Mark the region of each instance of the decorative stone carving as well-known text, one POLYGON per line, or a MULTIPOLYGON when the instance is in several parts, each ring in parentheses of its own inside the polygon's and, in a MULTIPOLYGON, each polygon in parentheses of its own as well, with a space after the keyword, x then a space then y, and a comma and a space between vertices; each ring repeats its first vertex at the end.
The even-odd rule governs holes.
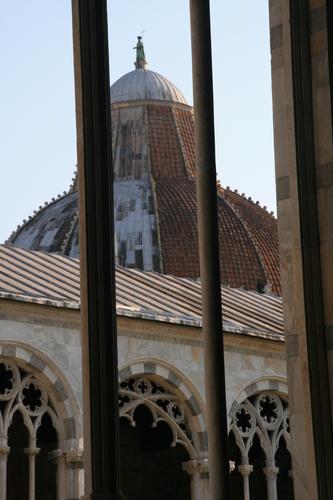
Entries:
POLYGON ((279 473, 279 469, 280 468, 271 466, 272 467, 267 467, 263 469, 264 474, 265 474, 267 479, 277 479, 277 474, 279 473))
POLYGON ((289 409, 287 403, 282 401, 278 395, 272 391, 265 391, 246 400, 238 406, 234 414, 231 425, 231 429, 234 433, 236 441, 242 455, 242 460, 245 464, 248 463, 248 453, 252 445, 254 434, 258 435, 261 446, 265 452, 266 460, 274 464, 275 453, 279 446, 279 442, 282 436, 285 441, 287 449, 291 452, 291 446, 289 422, 289 409))
POLYGON ((33 378, 29 378, 27 382, 22 385, 19 391, 19 399, 20 403, 24 406, 28 414, 32 416, 36 416, 39 415, 45 411, 48 401, 47 392, 42 388, 37 380, 33 378))
POLYGON ((187 412, 190 412, 183 404, 179 397, 157 381, 146 377, 138 376, 134 376, 121 381, 119 387, 119 400, 120 416, 126 417, 134 428, 135 424, 135 409, 141 404, 145 404, 151 412, 153 419, 152 427, 156 427, 159 421, 164 421, 168 423, 173 433, 173 440, 170 447, 175 447, 177 443, 181 443, 189 452, 192 457, 196 455, 192 442, 191 431, 188 424, 187 412))
POLYGON ((40 448, 25 448, 24 451, 25 454, 29 456, 29 460, 30 458, 34 460, 36 455, 39 454, 40 450, 40 448))
POLYGON ((0 461, 7 461, 9 453, 10 453, 10 447, 8 446, 0 446, 0 461))
POLYGON ((236 409, 232 420, 231 429, 235 435, 236 443, 241 452, 243 465, 238 466, 238 471, 242 474, 244 485, 244 500, 250 500, 249 483, 249 475, 252 471, 252 466, 248 464, 249 451, 252 445, 255 433, 259 438, 260 444, 265 453, 266 459, 266 466, 263 470, 266 476, 268 500, 276 500, 277 496, 276 480, 279 470, 275 465, 275 455, 278 448, 281 437, 284 439, 287 449, 291 452, 291 445, 289 423, 289 409, 287 403, 281 400, 277 393, 270 391, 263 392, 245 399, 236 409))
POLYGON ((62 449, 57 449, 52 452, 58 464, 61 463, 65 463, 66 461, 66 455, 62 449))
POLYGON ((83 462, 84 457, 84 453, 83 449, 77 448, 73 448, 69 450, 65 450, 66 460, 66 462, 83 462))
POLYGON ((17 367, 14 363, 11 363, 5 360, 0 363, 0 381, 1 379, 0 388, 0 401, 6 401, 12 398, 17 391, 19 384, 20 378, 19 371, 17 367))
POLYGON ((243 464, 238 466, 238 470, 241 474, 242 476, 246 476, 248 477, 253 470, 253 465, 247 464, 243 464))
POLYGON ((45 412, 49 413, 56 428, 59 420, 53 405, 49 406, 49 397, 46 389, 40 381, 35 378, 32 374, 27 372, 22 368, 18 369, 17 365, 13 361, 9 361, 5 358, 1 358, 0 363, 0 399, 3 403, 1 408, 0 429, 1 435, 8 435, 8 428, 10 427, 14 413, 20 409, 26 426, 29 432, 30 446, 26 450, 32 450, 37 449, 36 445, 36 435, 38 428, 41 424, 41 419, 45 412))
POLYGON ((271 392, 263 392, 257 399, 255 405, 259 415, 266 428, 272 430, 276 428, 278 424, 281 420, 283 415, 283 408, 281 400, 278 396, 271 392))
POLYGON ((234 421, 240 433, 243 437, 247 437, 251 435, 255 431, 256 425, 256 416, 254 410, 250 406, 245 404, 241 404, 235 414, 234 421))
POLYGON ((202 472, 208 473, 209 471, 209 464, 208 459, 201 459, 203 460, 197 459, 199 460, 191 460, 187 462, 182 463, 182 469, 185 471, 190 475, 192 475, 196 473, 204 473, 202 472))
POLYGON ((243 484, 244 500, 250 500, 249 478, 250 473, 253 471, 253 466, 249 464, 243 464, 239 466, 238 467, 238 471, 242 474, 243 478, 243 484))

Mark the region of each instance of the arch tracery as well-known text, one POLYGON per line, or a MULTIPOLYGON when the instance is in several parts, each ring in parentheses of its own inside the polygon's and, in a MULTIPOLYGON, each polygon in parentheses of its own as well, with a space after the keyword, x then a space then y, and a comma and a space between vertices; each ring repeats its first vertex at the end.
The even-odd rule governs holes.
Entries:
MULTIPOLYGON (((64 498, 67 483, 71 483, 73 473, 80 474, 83 453, 81 449, 77 448, 78 440, 77 431, 81 421, 75 411, 77 403, 71 392, 66 391, 67 383, 64 376, 60 374, 59 369, 53 370, 53 362, 47 360, 42 353, 38 356, 36 350, 32 349, 33 353, 21 346, 8 345, 4 343, 2 347, 2 354, 0 358, 0 498, 6 499, 7 467, 7 461, 11 462, 11 445, 8 436, 12 425, 16 426, 18 421, 14 418, 19 413, 22 418, 22 424, 27 430, 28 448, 22 442, 22 450, 29 464, 29 498, 35 498, 36 479, 35 472, 35 462, 46 458, 39 447, 40 432, 42 428, 45 437, 45 425, 51 425, 56 430, 54 446, 59 448, 53 451, 53 460, 58 463, 58 498, 64 498), (63 466, 66 462, 75 462, 69 471, 63 466), (46 424, 45 418, 47 414, 50 424, 46 424)), ((46 460, 51 460, 50 452, 46 460)))
POLYGON ((173 436, 171 446, 182 445, 188 452, 190 460, 182 463, 182 468, 191 476, 192 492, 193 498, 208 498, 208 451, 205 410, 203 399, 194 384, 178 369, 163 360, 150 358, 137 360, 122 367, 119 372, 120 417, 124 416, 135 427, 135 408, 142 404, 149 408, 152 415, 152 426, 156 426, 160 422, 165 422, 171 429, 173 436))
POLYGON ((119 385, 120 417, 124 417, 128 419, 133 427, 135 426, 135 410, 140 404, 144 404, 150 409, 153 419, 152 427, 156 427, 160 421, 164 421, 170 426, 173 436, 171 447, 181 444, 186 448, 191 457, 196 457, 196 452, 193 445, 190 428, 188 411, 178 396, 174 394, 160 381, 151 379, 146 376, 136 376, 125 379, 119 385))
POLYGON ((13 415, 18 411, 21 413, 25 424, 29 432, 29 436, 30 440, 36 440, 36 435, 43 416, 46 412, 50 415, 53 425, 60 434, 62 430, 62 424, 55 410, 50 397, 43 383, 36 379, 34 375, 17 366, 14 362, 0 358, 0 400, 2 403, 0 411, 0 435, 2 438, 7 437, 8 429, 12 423, 13 415))
MULTIPOLYGON (((120 391, 122 382, 131 378, 143 378, 158 384, 163 387, 171 398, 169 401, 178 402, 179 408, 181 407, 181 413, 184 417, 183 429, 178 425, 176 420, 172 416, 173 411, 177 413, 180 410, 172 409, 172 404, 169 408, 170 414, 167 412, 161 413, 161 418, 169 418, 170 427, 177 425, 183 433, 186 426, 191 437, 192 447, 190 454, 191 458, 207 458, 208 454, 208 448, 206 426, 205 406, 202 398, 198 390, 192 382, 178 369, 163 360, 151 358, 136 360, 121 368, 119 372, 119 377, 120 391)), ((137 399, 136 406, 141 396, 142 403, 148 406, 149 401, 137 393, 137 399)), ((124 410, 120 408, 120 417, 124 410)), ((162 411, 159 407, 158 412, 162 411)))
POLYGON ((234 434, 236 442, 241 454, 241 458, 242 462, 238 469, 243 476, 244 486, 244 498, 249 498, 249 476, 253 469, 249 462, 249 453, 252 446, 255 435, 259 437, 260 446, 264 452, 266 461, 266 467, 262 469, 266 476, 267 484, 268 499, 272 500, 277 498, 277 485, 276 481, 279 470, 275 463, 276 453, 279 448, 281 438, 283 438, 287 450, 291 455, 291 444, 289 424, 289 409, 287 401, 276 392, 268 389, 248 397, 238 405, 235 405, 231 421, 230 430, 234 434))

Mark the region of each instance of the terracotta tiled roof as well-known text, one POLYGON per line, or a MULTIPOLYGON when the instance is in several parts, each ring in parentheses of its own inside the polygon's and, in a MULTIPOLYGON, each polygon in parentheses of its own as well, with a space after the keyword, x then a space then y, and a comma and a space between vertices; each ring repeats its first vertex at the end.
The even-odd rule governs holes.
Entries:
POLYGON ((278 226, 277 221, 274 216, 270 215, 258 204, 229 190, 224 190, 224 196, 227 201, 232 204, 239 218, 244 224, 251 236, 259 252, 260 256, 265 268, 266 279, 272 286, 272 291, 277 295, 281 296, 281 281, 279 259, 278 226))
MULTIPOLYGON (((162 255, 164 273, 196 279, 200 276, 199 261, 196 191, 195 181, 190 180, 158 179, 155 183, 157 206, 161 236, 162 255)), ((227 286, 255 290, 257 286, 257 280, 262 280, 265 284, 265 273, 263 267, 251 236, 242 222, 225 200, 218 198, 221 282, 227 286)))
POLYGON ((148 105, 148 121, 149 143, 151 158, 151 171, 154 179, 161 178, 183 178, 187 176, 180 145, 172 110, 170 106, 160 106, 148 105))
POLYGON ((200 276, 198 244, 197 205, 196 206, 195 182, 187 179, 180 180, 170 179, 160 179, 155 181, 157 208, 159 216, 159 225, 161 237, 163 268, 164 274, 172 274, 176 276, 193 278, 195 280, 200 276))
POLYGON ((179 136, 181 146, 187 170, 189 178, 195 179, 196 175, 195 154, 194 126, 194 119, 192 110, 186 110, 179 108, 173 108, 173 111, 179 136))

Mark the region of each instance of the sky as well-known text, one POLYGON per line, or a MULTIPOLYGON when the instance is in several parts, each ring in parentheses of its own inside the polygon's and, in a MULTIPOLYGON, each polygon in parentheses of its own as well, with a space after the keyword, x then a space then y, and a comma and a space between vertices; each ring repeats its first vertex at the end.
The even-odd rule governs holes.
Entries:
MULTIPOLYGON (((71 0, 1 0, 0 9, 0 243, 4 242, 16 227, 52 198, 68 190, 76 167, 76 140, 71 6, 71 0)), ((269 38, 268 0, 240 0, 236 1, 210 0, 213 65, 216 160, 217 173, 222 186, 236 189, 276 213, 269 38)), ((192 84, 189 0, 140 0, 108 0, 110 71, 111 84, 134 68, 137 35, 142 35, 149 69, 163 75, 179 88, 189 104, 193 105, 192 84)))

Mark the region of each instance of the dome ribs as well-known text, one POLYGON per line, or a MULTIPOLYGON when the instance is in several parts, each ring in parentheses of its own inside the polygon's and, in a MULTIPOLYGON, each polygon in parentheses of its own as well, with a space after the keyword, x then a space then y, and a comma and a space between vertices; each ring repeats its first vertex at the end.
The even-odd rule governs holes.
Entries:
MULTIPOLYGON (((155 181, 156 196, 160 225, 164 272, 166 274, 171 274, 196 280, 200 275, 196 193, 196 186, 194 180, 159 179, 155 181)), ((265 279, 264 271, 252 242, 243 225, 229 206, 220 197, 218 203, 219 219, 220 267, 221 283, 231 287, 255 290, 257 285, 257 279, 265 279)))
POLYGON ((190 111, 174 107, 173 111, 179 136, 180 143, 186 166, 189 178, 194 180, 196 177, 195 151, 194 128, 194 123, 193 110, 190 111))
MULTIPOLYGON (((12 242, 12 246, 32 250, 39 250, 49 252, 60 252, 63 244, 69 237, 73 231, 78 233, 77 225, 75 223, 78 207, 77 190, 50 204, 38 213, 23 227, 12 242)), ((77 254, 72 256, 77 258, 77 254)))
POLYGON ((187 174, 179 141, 176 127, 171 108, 168 106, 147 105, 148 115, 148 130, 151 166, 151 172, 154 179, 163 178, 175 178, 182 179, 187 178, 187 174))
POLYGON ((114 83, 111 87, 111 104, 134 101, 147 100, 176 102, 187 105, 186 100, 178 88, 171 82, 161 75, 152 71, 144 69, 137 69, 126 74, 114 83))
POLYGON ((279 260, 279 254, 278 231, 277 221, 273 216, 269 214, 259 205, 229 190, 224 190, 224 196, 226 201, 232 204, 237 213, 238 217, 245 222, 245 225, 249 227, 251 231, 250 237, 252 237, 255 245, 260 253, 261 259, 264 262, 269 282, 272 286, 272 292, 276 295, 281 296, 281 282, 279 260))
POLYGON ((264 271, 252 243, 241 222, 227 204, 220 198, 218 198, 218 213, 220 252, 220 267, 221 283, 233 288, 243 288, 247 290, 256 290, 257 284, 257 280, 265 278, 264 271))
POLYGON ((194 181, 169 179, 159 179, 155 181, 156 195, 160 227, 163 264, 163 269, 165 274, 172 274, 181 277, 187 277, 196 280, 200 275, 198 248, 197 213, 196 206, 195 185, 194 181))

